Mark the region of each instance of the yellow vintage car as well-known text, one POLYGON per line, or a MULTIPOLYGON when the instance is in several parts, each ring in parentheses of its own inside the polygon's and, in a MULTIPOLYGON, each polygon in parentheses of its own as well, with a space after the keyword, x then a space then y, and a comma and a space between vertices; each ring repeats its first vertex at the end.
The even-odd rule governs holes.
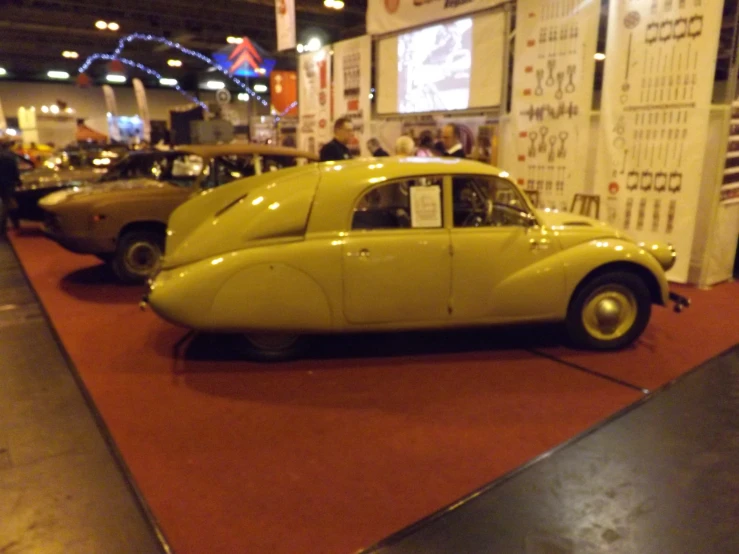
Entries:
POLYGON ((501 324, 562 321, 576 346, 597 349, 622 349, 640 336, 649 321, 652 304, 684 306, 689 301, 669 291, 665 273, 676 261, 671 245, 640 244, 601 222, 574 214, 538 211, 505 172, 481 162, 448 158, 389 157, 314 164, 249 178, 201 194, 176 209, 169 220, 165 257, 142 302, 166 320, 196 330, 244 334, 246 347, 254 357, 268 361, 297 355, 307 334, 476 326, 501 324))

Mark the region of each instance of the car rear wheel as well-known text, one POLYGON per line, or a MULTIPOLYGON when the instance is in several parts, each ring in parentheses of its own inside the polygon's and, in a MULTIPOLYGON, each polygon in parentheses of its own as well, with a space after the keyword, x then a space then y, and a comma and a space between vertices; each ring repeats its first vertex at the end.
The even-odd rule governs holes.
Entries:
POLYGON ((306 338, 300 335, 283 333, 249 333, 244 335, 243 348, 247 356, 255 360, 262 361, 281 361, 291 359, 297 357, 303 353, 307 344, 306 338))
POLYGON ((599 350, 617 350, 629 345, 641 336, 649 321, 651 314, 651 297, 647 287, 641 278, 634 274, 626 272, 613 272, 594 277, 577 291, 570 304, 565 324, 569 336, 575 346, 585 348, 599 350))
POLYGON ((159 269, 164 249, 164 238, 161 234, 150 231, 134 231, 124 234, 119 241, 118 247, 111 264, 114 273, 122 282, 135 284, 144 283, 159 269))

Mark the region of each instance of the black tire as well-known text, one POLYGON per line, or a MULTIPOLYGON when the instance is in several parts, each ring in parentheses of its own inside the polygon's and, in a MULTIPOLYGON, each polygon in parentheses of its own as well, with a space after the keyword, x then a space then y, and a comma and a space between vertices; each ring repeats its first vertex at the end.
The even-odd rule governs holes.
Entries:
POLYGON ((274 362, 290 360, 301 356, 307 348, 308 344, 307 337, 298 335, 275 333, 248 333, 243 335, 240 344, 242 353, 252 360, 266 362, 274 362))
POLYGON ((625 348, 641 336, 651 317, 651 297, 648 287, 638 275, 628 272, 610 272, 591 278, 577 289, 569 305, 565 326, 568 335, 575 347, 596 350, 616 350, 625 348))
POLYGON ((145 283, 159 268, 164 250, 165 238, 162 234, 150 231, 133 231, 125 234, 119 239, 117 249, 111 264, 113 271, 118 279, 125 283, 134 284, 145 283))

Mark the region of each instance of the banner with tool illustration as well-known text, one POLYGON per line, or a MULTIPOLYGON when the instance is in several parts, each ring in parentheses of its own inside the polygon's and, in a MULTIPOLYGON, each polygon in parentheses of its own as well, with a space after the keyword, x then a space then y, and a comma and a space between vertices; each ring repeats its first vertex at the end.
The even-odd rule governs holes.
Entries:
POLYGON ((600 128, 594 192, 600 195, 605 206, 601 218, 626 231, 639 240, 672 242, 678 252, 677 263, 668 275, 672 281, 687 282, 702 177, 723 3, 703 0, 635 0, 630 2, 610 2, 600 128))
POLYGON ((510 142, 505 150, 502 165, 523 188, 537 193, 540 208, 568 209, 574 193, 584 191, 593 89, 593 80, 600 6, 599 0, 552 0, 545 3, 538 0, 519 0, 516 13, 517 27, 512 85, 510 142))
POLYGON ((330 47, 326 46, 316 52, 301 54, 298 60, 299 119, 298 136, 299 148, 318 154, 323 145, 331 140, 333 135, 333 125, 331 113, 331 70, 330 47))
POLYGON ((369 137, 369 123, 371 119, 370 94, 371 84, 371 38, 366 35, 358 38, 338 42, 333 45, 334 99, 334 107, 335 119, 339 117, 347 117, 352 121, 355 137, 353 143, 348 145, 353 155, 370 155, 365 142, 369 137))

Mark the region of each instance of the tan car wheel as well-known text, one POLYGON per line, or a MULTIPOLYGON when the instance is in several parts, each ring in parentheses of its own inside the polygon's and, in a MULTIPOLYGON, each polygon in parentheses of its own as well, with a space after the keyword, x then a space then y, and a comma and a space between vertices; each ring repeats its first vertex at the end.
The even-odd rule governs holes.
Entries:
POLYGON ((586 348, 600 350, 614 350, 626 347, 636 340, 642 334, 648 323, 651 315, 651 297, 647 287, 639 276, 626 272, 615 272, 601 275, 591 279, 575 293, 569 308, 566 323, 568 334, 576 346, 586 348))
POLYGON ((261 361, 279 361, 291 359, 297 357, 304 351, 306 344, 306 340, 303 336, 294 334, 272 333, 250 333, 244 335, 244 344, 246 353, 250 358, 261 361))
POLYGON ((164 237, 157 233, 146 231, 135 231, 126 234, 120 239, 117 251, 111 265, 116 276, 122 281, 128 283, 145 283, 149 277, 153 275, 159 267, 164 248, 164 237))

